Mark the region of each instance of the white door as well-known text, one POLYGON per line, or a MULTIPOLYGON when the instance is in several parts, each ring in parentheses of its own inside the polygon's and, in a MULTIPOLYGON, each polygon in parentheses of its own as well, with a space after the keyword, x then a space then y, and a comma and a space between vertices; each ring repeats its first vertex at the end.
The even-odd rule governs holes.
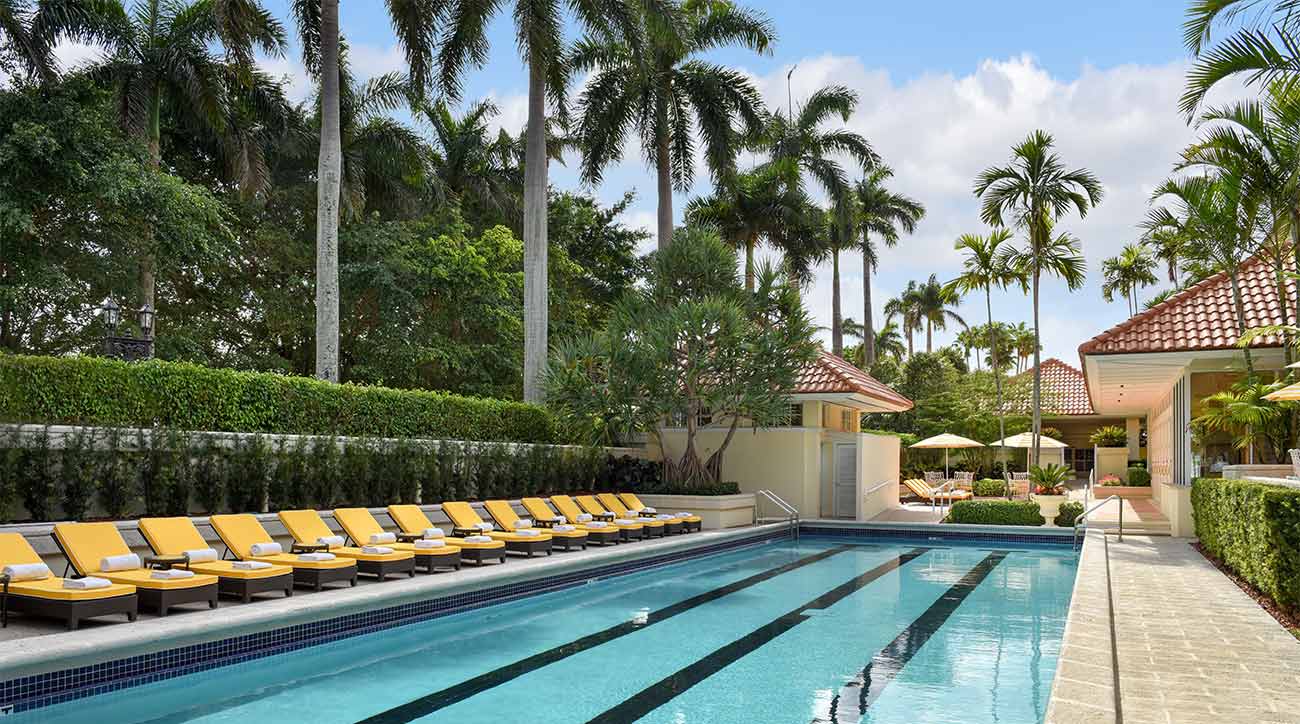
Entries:
POLYGON ((857 515, 857 492, 858 488, 857 447, 856 443, 836 443, 834 447, 834 456, 835 466, 833 482, 833 511, 836 518, 854 519, 857 515))

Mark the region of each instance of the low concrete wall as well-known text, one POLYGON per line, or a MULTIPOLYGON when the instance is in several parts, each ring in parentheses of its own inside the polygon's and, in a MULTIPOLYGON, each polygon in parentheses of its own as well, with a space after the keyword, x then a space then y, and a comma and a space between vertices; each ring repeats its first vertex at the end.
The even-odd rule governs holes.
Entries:
POLYGON ((1170 520, 1170 535, 1177 537, 1195 537, 1195 532, 1191 499, 1191 487, 1160 484, 1155 496, 1163 514, 1170 520))
POLYGON ((1153 498, 1153 490, 1152 486, 1098 486, 1092 487, 1092 493, 1096 498, 1100 499, 1112 496, 1117 496, 1123 498, 1153 498))
POLYGON ((703 529, 721 529, 745 526, 753 524, 756 518, 756 494, 746 493, 734 495, 711 496, 642 494, 637 496, 643 503, 665 513, 685 511, 701 517, 703 529))
POLYGON ((858 505, 857 520, 868 521, 886 510, 899 507, 899 494, 901 450, 900 439, 896 436, 889 435, 859 434, 860 463, 859 468, 860 489, 862 493, 862 499, 858 505))
POLYGON ((1224 467, 1222 472, 1224 479, 1242 479, 1249 478, 1253 479, 1264 478, 1285 479, 1289 476, 1296 474, 1292 465, 1256 464, 1243 464, 1241 465, 1229 465, 1224 467))

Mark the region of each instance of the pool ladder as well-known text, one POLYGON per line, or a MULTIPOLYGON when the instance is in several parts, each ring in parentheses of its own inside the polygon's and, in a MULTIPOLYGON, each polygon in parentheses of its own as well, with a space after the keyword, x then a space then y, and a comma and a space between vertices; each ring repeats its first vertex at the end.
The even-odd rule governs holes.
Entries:
POLYGON ((800 522, 799 513, 797 509, 771 490, 765 489, 759 489, 755 492, 771 502, 783 511, 786 517, 784 518, 790 527, 792 539, 796 542, 799 540, 799 528, 800 522))
POLYGON ((1118 522, 1118 541, 1122 542, 1123 538, 1123 505, 1122 498, 1117 495, 1113 495, 1104 499, 1098 500, 1090 507, 1085 510, 1076 520, 1074 526, 1074 536, 1073 545, 1076 552, 1079 547, 1079 537, 1081 526, 1086 533, 1088 526, 1088 516, 1112 500, 1117 502, 1119 511, 1118 522))

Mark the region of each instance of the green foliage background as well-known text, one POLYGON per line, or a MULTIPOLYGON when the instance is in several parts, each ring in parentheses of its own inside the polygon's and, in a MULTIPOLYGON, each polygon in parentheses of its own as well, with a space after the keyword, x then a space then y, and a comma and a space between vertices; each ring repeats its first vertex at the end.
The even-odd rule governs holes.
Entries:
POLYGON ((1246 480, 1198 479, 1193 484, 1191 496, 1196 534, 1205 550, 1270 597, 1282 608, 1292 613, 1300 612, 1300 490, 1246 480))

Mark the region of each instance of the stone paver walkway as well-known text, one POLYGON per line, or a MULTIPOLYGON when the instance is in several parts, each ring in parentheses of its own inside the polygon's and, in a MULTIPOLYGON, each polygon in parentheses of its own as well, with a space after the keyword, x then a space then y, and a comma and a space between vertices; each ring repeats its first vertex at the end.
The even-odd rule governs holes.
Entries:
POLYGON ((1080 561, 1080 570, 1047 721, 1057 723, 1122 721, 1126 724, 1300 723, 1300 643, 1182 538, 1126 536, 1123 543, 1092 532, 1080 561), (1120 718, 1116 716, 1111 684, 1118 678, 1120 718), (1113 638, 1111 627, 1112 600, 1114 613, 1113 638))

